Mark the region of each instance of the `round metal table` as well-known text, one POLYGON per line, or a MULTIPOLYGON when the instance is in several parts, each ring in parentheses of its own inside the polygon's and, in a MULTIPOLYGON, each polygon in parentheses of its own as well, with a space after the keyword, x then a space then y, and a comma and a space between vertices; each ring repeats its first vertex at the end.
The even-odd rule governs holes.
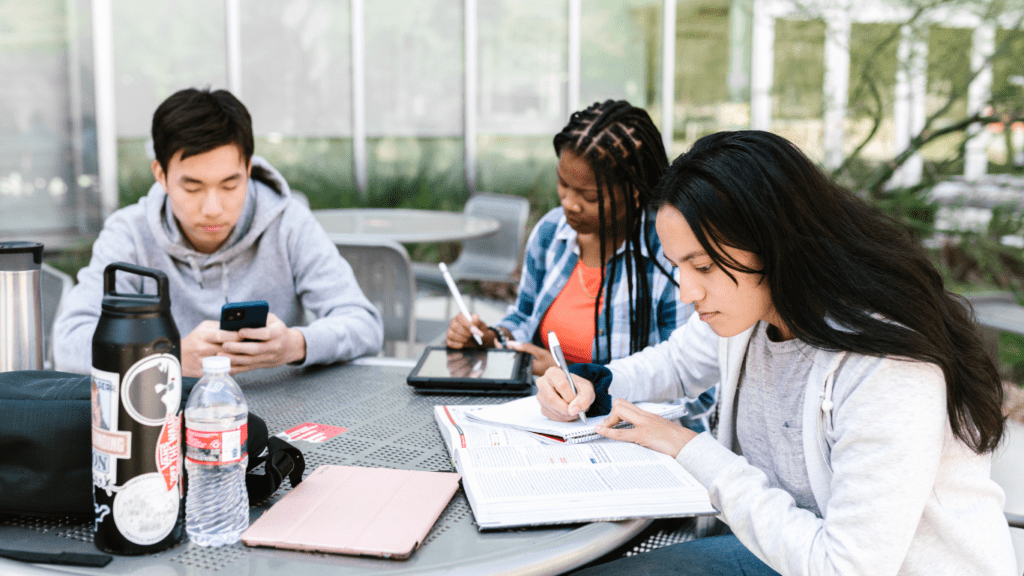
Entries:
MULTIPOLYGON (((478 531, 464 493, 460 488, 421 545, 406 561, 245 547, 240 543, 219 548, 202 548, 185 541, 161 553, 137 557, 117 556, 103 569, 27 564, 0 559, 1 574, 55 574, 220 576, 250 574, 355 575, 390 574, 413 575, 552 575, 574 569, 620 547, 642 531, 651 521, 639 520, 484 532, 478 531)), ((397 468, 433 471, 452 471, 451 463, 432 414, 434 404, 504 403, 507 397, 429 396, 415 394, 405 382, 409 366, 349 364, 322 367, 273 369, 238 375, 252 411, 264 418, 272 435, 308 421, 345 427, 349 430, 323 443, 302 447, 307 463, 306 474, 323 464, 397 468)), ((38 551, 97 552, 92 543, 92 519, 0 516, 0 543, 6 548, 38 551)), ((267 501, 250 508, 252 522, 290 489, 288 481, 267 501)))
POLYGON ((334 209, 314 210, 313 214, 334 242, 344 241, 355 236, 364 238, 368 236, 405 243, 460 241, 487 236, 499 231, 500 222, 494 218, 467 215, 461 212, 409 209, 359 209, 334 209))

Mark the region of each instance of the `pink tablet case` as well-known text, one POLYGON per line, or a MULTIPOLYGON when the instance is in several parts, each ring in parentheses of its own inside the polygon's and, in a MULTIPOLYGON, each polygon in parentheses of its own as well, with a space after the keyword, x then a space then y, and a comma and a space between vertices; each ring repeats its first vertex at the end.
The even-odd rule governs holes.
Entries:
POLYGON ((318 468, 266 512, 243 533, 242 540, 246 545, 403 559, 408 558, 426 535, 458 488, 460 475, 455 473, 430 472, 358 467, 325 465, 318 468))

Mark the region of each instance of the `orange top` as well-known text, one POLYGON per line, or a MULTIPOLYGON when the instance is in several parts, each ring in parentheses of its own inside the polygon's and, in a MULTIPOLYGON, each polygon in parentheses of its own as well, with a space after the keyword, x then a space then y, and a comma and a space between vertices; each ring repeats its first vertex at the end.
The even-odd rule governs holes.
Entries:
POLYGON ((600 292, 601 269, 585 267, 580 259, 573 271, 569 280, 547 310, 539 326, 541 340, 546 348, 548 344, 548 333, 551 329, 556 333, 567 363, 591 363, 594 337, 594 319, 595 305, 599 304, 596 297, 600 292))

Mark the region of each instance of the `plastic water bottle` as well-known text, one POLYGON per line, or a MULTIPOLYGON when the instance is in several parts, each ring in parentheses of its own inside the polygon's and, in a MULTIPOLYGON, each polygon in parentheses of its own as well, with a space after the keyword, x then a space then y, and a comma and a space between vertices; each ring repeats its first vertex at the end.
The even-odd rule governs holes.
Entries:
POLYGON ((199 546, 220 546, 237 542, 249 523, 249 505, 245 482, 247 462, 247 430, 248 406, 239 386, 230 375, 230 358, 214 356, 203 359, 203 376, 190 394, 185 412, 186 440, 186 470, 188 474, 188 490, 186 500, 186 531, 191 541, 199 546))

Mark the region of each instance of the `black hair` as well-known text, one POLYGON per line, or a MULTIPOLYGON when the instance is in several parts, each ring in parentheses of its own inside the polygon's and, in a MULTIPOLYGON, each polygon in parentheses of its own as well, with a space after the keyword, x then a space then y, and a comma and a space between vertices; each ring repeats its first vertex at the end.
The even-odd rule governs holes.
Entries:
MULTIPOLYGON (((188 88, 176 92, 161 103, 155 111, 152 122, 151 132, 156 160, 166 175, 171 158, 180 150, 181 160, 227 145, 237 145, 248 167, 254 152, 254 140, 251 117, 245 106, 227 90, 216 90, 188 88)), ((280 193, 280 185, 264 167, 252 166, 251 177, 269 186, 280 193)))
POLYGON ((947 411, 953 433, 979 454, 993 450, 1002 438, 1005 420, 1001 410, 1003 391, 998 373, 973 322, 971 308, 963 298, 946 290, 940 275, 921 246, 902 226, 830 179, 793 144, 780 136, 760 131, 719 132, 699 139, 690 151, 675 160, 655 192, 654 205, 675 207, 684 217, 710 259, 735 281, 734 272, 759 274, 767 284, 777 314, 794 336, 818 348, 878 356, 900 356, 936 364, 942 369, 946 384, 947 411), (760 261, 759 271, 745 267, 723 255, 723 245, 754 253, 760 261))
MULTIPOLYGON (((556 155, 567 149, 587 161, 594 173, 598 192, 600 255, 602 264, 607 262, 606 245, 610 234, 613 246, 619 246, 620 222, 613 222, 610 226, 605 223, 604 196, 609 194, 611 214, 617 214, 615 188, 622 190, 626 206, 625 214, 627 234, 624 239, 627 244, 623 259, 612 258, 611 273, 606 275, 606 265, 601 265, 601 288, 596 299, 600 303, 602 294, 609 295, 615 275, 621 264, 627 282, 630 325, 629 354, 636 352, 648 346, 652 322, 656 321, 652 309, 651 287, 643 270, 645 263, 640 246, 645 246, 654 264, 674 283, 671 274, 662 267, 648 241, 654 218, 648 217, 644 226, 643 214, 649 211, 651 191, 667 168, 668 160, 660 134, 647 112, 624 101, 607 100, 572 114, 568 123, 553 139, 556 155), (639 285, 633 285, 634 271, 639 285)), ((606 363, 612 359, 611 298, 605 299, 605 352, 598 338, 596 362, 606 363)), ((595 335, 599 334, 600 306, 595 306, 594 319, 595 335)))

